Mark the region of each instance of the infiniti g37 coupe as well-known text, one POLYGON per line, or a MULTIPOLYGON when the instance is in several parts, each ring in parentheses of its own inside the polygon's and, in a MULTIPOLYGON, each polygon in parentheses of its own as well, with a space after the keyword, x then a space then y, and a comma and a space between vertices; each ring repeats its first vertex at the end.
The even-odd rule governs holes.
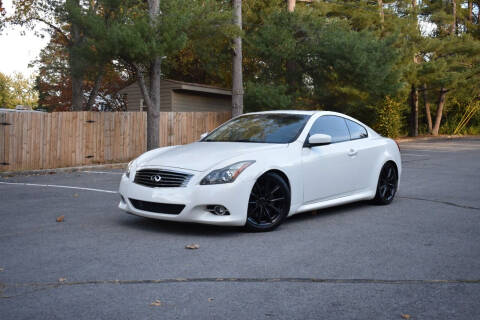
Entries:
POLYGON ((133 214, 149 218, 220 225, 244 226, 254 231, 266 231, 274 229, 289 216, 299 213, 361 200, 371 200, 379 204, 388 204, 392 201, 399 186, 401 171, 401 159, 398 145, 392 140, 381 136, 364 124, 346 115, 323 111, 270 111, 240 115, 230 120, 196 142, 190 144, 160 148, 147 152, 130 162, 126 173, 122 176, 119 190, 121 197, 119 208, 133 214))

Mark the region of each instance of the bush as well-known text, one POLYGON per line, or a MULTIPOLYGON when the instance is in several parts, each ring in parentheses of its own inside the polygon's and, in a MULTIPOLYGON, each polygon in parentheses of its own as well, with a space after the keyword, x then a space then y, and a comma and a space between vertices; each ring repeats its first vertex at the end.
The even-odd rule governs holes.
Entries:
POLYGON ((377 120, 374 126, 375 130, 380 134, 387 137, 394 138, 398 137, 400 133, 401 124, 401 118, 400 113, 403 106, 400 102, 394 100, 387 96, 385 99, 383 104, 378 108, 377 113, 377 120))

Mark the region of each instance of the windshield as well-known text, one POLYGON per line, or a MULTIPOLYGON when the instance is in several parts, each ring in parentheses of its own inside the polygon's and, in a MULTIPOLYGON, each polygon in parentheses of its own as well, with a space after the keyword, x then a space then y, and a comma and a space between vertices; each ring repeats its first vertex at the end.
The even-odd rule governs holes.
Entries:
POLYGON ((252 114, 239 117, 228 122, 214 131, 202 140, 208 142, 242 142, 265 143, 291 143, 298 137, 304 127, 310 116, 310 115, 278 113, 269 113, 267 114, 252 114))

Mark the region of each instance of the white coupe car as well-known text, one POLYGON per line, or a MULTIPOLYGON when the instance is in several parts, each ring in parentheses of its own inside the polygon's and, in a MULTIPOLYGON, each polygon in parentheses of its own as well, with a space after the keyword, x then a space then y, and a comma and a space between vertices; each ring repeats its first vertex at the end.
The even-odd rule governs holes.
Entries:
POLYGON ((346 115, 323 111, 271 111, 246 114, 234 118, 208 134, 202 135, 201 140, 190 144, 160 148, 147 152, 130 162, 127 172, 122 176, 119 190, 121 197, 119 208, 135 215, 157 219, 219 225, 244 226, 255 231, 269 231, 280 225, 289 216, 299 213, 361 200, 372 200, 379 204, 388 204, 392 201, 399 186, 401 171, 401 158, 398 146, 393 140, 381 136, 364 124, 346 115))

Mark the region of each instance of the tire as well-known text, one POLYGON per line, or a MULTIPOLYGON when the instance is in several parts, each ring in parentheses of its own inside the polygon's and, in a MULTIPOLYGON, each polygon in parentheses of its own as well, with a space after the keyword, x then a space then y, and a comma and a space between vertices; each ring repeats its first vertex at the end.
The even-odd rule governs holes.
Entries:
POLYGON ((246 227, 249 231, 258 232, 262 232, 271 231, 278 227, 286 218, 290 209, 290 192, 289 187, 284 179, 279 175, 273 172, 267 172, 258 179, 252 189, 249 201, 247 215, 246 227))
POLYGON ((380 205, 385 205, 390 204, 393 200, 395 196, 397 190, 398 182, 398 174, 396 166, 393 162, 387 162, 383 166, 378 179, 376 194, 373 203, 380 205))

